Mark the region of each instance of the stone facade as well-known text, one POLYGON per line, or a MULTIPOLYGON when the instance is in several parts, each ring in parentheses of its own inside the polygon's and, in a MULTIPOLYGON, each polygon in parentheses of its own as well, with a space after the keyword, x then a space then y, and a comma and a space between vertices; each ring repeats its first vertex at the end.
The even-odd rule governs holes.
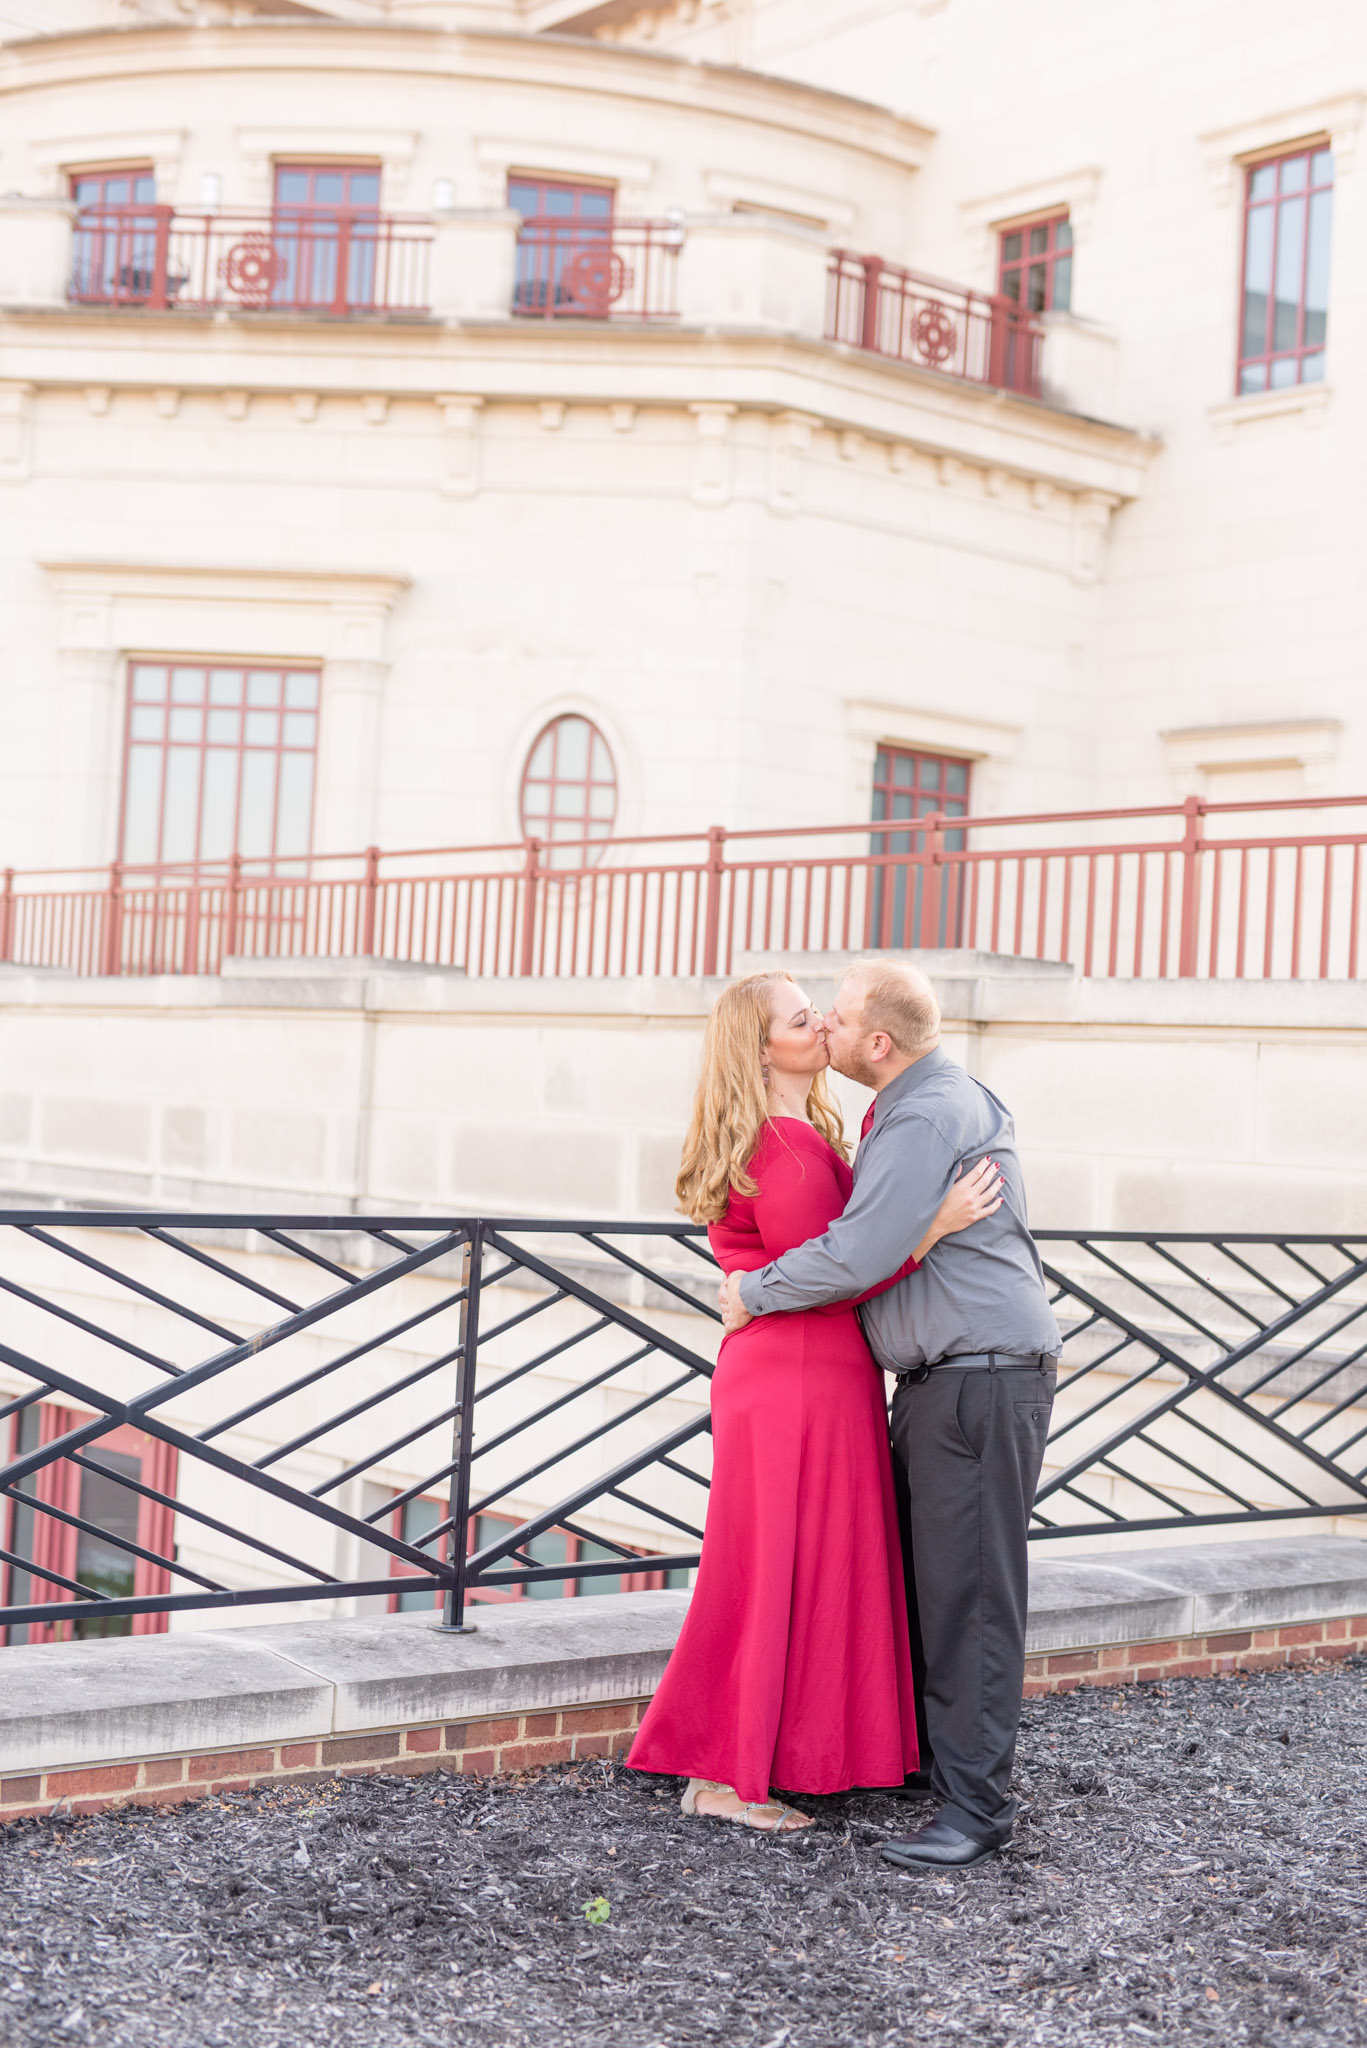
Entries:
POLYGON ((124 708, 131 657, 314 661, 323 674, 314 850, 517 838, 519 774, 538 730, 561 711, 591 716, 613 750, 622 832, 862 816, 879 742, 954 754, 971 763, 976 810, 1352 790, 1367 770, 1357 650, 1364 641, 1351 488, 1362 403, 1344 375, 1365 304, 1350 261, 1361 203, 1353 163, 1363 57, 1327 0, 1296 12, 1294 67, 1271 37, 1238 65, 1215 33, 1176 97, 1153 84, 1180 69, 1181 8, 1152 0, 1131 25, 1143 66, 1076 0, 1039 32, 987 0, 893 10, 856 35, 831 7, 636 9, 347 1, 328 9, 72 3, 55 38, 4 33, 6 199, 0 207, 0 513, 11 653, 4 683, 6 862, 103 863, 118 851, 124 708), (188 213, 270 208, 274 166, 304 159, 374 163, 387 212, 435 220, 429 314, 386 320, 68 304, 72 177, 87 166, 150 165, 160 201, 188 213), (1076 241, 1074 312, 1050 317, 1042 404, 825 343, 827 249, 835 243, 992 291, 998 225, 1067 207, 1076 241), (1251 154, 1323 133, 1336 160, 1329 380, 1254 399, 1231 400, 1242 167, 1251 154), (678 319, 648 323, 511 319, 510 171, 610 185, 620 213, 678 222, 678 319), (300 120, 303 84, 326 76, 327 120, 300 120))
MULTIPOLYGON (((457 1213, 667 1218, 706 1017, 719 985, 703 980, 478 980, 367 963, 239 962, 227 976, 81 979, 0 972, 0 1180, 14 1199, 125 1202, 175 1208, 457 1213)), ((937 971, 949 1050, 1009 1104, 1016 1118, 1036 1224, 1062 1228, 1351 1230, 1363 1212, 1367 1143, 1360 1072, 1367 1042, 1367 995, 1361 984, 1086 981, 1071 971, 991 958, 922 956, 937 971)), ((830 1000, 830 956, 788 956, 819 1002, 830 1000)), ((840 1083, 847 1125, 857 1129, 867 1092, 840 1083)))

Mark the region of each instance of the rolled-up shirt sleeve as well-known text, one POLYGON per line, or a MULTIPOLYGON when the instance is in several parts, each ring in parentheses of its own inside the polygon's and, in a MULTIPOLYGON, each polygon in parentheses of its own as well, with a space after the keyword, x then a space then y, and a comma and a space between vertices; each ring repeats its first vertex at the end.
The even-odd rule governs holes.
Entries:
POLYGON ((867 1144, 857 1184, 846 1209, 821 1236, 815 1237, 741 1279, 739 1292, 745 1308, 752 1316, 809 1309, 862 1296, 900 1268, 925 1234, 960 1165, 954 1149, 926 1118, 911 1113, 893 1117, 867 1144))

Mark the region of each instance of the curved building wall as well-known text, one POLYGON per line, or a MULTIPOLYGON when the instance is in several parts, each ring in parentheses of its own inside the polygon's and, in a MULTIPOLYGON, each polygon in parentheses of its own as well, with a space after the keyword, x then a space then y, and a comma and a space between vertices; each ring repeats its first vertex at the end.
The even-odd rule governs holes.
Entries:
POLYGON ((560 713, 592 719, 616 759, 619 832, 655 832, 866 817, 879 745, 957 756, 971 767, 975 806, 1015 810, 1093 799, 1094 676, 1107 519, 1141 488, 1154 446, 1124 429, 823 341, 829 245, 910 247, 929 130, 883 109, 796 85, 588 43, 265 22, 220 29, 155 28, 10 46, 0 62, 8 118, 0 237, 72 236, 66 190, 82 166, 150 164, 159 201, 210 230, 246 208, 244 232, 268 232, 274 168, 292 162, 377 164, 383 210, 429 244, 431 310, 356 314, 69 303, 10 280, 0 317, 5 600, 17 623, 9 645, 4 858, 16 865, 105 862, 117 855, 129 684, 136 663, 312 664, 322 673, 312 850, 517 838, 521 770, 538 731, 560 713), (669 317, 621 322, 514 318, 497 266, 513 262, 509 173, 612 186, 620 216, 651 216, 679 245, 669 317))

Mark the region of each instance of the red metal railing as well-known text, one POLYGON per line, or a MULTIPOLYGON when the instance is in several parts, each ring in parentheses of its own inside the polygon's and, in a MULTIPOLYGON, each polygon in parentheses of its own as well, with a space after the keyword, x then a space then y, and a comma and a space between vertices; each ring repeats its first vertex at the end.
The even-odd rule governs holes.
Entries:
POLYGON ((279 209, 257 212, 184 213, 165 205, 147 205, 82 211, 74 226, 70 297, 77 302, 137 306, 154 310, 223 308, 250 311, 308 311, 345 315, 361 312, 422 312, 428 308, 430 252, 434 232, 431 221, 365 212, 279 209))
POLYGON ((226 958, 361 956, 455 967, 477 976, 621 976, 731 973, 748 953, 956 946, 1077 965, 1088 977, 1356 979, 1367 960, 1367 796, 1139 809, 853 825, 623 839, 548 850, 535 840, 509 845, 314 857, 303 874, 270 873, 239 858, 218 868, 4 874, 0 881, 0 961, 90 975, 217 972, 226 958))
POLYGON ((1008 298, 981 294, 908 271, 876 257, 836 249, 831 253, 826 338, 966 380, 1035 397, 1040 393, 1043 328, 1008 298))
POLYGON ((513 310, 515 314, 546 318, 633 319, 669 319, 678 317, 677 281, 678 255, 685 235, 681 223, 671 219, 591 221, 532 216, 524 220, 517 241, 513 310))

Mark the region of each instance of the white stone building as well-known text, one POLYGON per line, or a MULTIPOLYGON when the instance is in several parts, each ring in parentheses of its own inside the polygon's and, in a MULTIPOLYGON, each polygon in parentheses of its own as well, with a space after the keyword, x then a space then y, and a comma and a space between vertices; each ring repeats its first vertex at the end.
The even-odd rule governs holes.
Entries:
MULTIPOLYGON (((882 8, 842 33, 840 6, 631 10, 476 4, 14 4, 3 27, 0 267, 6 636, 3 860, 19 868, 227 850, 223 818, 151 820, 150 784, 124 795, 135 665, 299 670, 304 756, 275 797, 278 850, 518 839, 523 774, 539 732, 566 712, 597 726, 618 833, 867 816, 878 745, 964 762, 975 812, 1360 789, 1367 777, 1360 676, 1360 400, 1350 368, 1364 321, 1353 169, 1367 18, 1319 4, 1262 38, 1241 17, 1190 44, 1187 10, 1152 0, 1120 36, 1077 0, 1040 27, 987 0, 882 8), (1049 244, 1047 295, 1038 399, 1005 360, 933 369, 828 341, 827 252, 835 245, 992 295, 1031 223, 1049 244), (1290 352, 1237 371, 1246 200, 1279 152, 1318 178, 1312 264, 1298 276, 1290 352), (545 265, 594 247, 593 206, 612 212, 621 296, 608 318, 547 318, 545 265), (515 250, 521 209, 571 208, 560 252, 515 250), (338 298, 337 222, 357 236, 338 298), (124 232, 99 204, 152 209, 124 232)), ((1285 197, 1283 249, 1306 230, 1311 198, 1285 197)), ((262 847, 265 795, 244 828, 262 847)))
MULTIPOLYGON (((1353 796, 1367 790, 1363 591, 1362 173, 1353 160, 1367 94, 1367 6, 1212 11, 1149 0, 1120 17, 1075 0, 1032 11, 1003 0, 685 0, 675 6, 486 0, 0 0, 0 869, 248 866, 292 878, 325 854, 911 817, 1353 796)), ((100 982, 110 939, 51 935, 100 884, 24 939, 0 897, 0 961, 81 964, 80 981, 0 967, 0 1176, 10 1199, 254 1209, 664 1213, 709 984, 696 972, 603 982, 238 971, 100 982)), ((1040 1220, 1065 1225, 1351 1229, 1362 1208, 1362 989, 1254 988, 1241 948, 1233 986, 1153 990, 1151 956, 1108 968, 1126 987, 961 967, 952 1045, 1017 1107, 1040 1220)), ((423 1475, 419 1444, 365 1479, 397 1495, 423 1475)), ((618 1513, 593 1529, 658 1552, 662 1531, 618 1513)), ((384 952, 358 922, 302 951, 384 952)), ((1344 896, 1321 922, 1348 977, 1344 896)), ((232 1571, 183 1528, 185 1560, 232 1571)), ((332 1454, 311 1450, 293 1476, 312 1485, 332 1454)))

